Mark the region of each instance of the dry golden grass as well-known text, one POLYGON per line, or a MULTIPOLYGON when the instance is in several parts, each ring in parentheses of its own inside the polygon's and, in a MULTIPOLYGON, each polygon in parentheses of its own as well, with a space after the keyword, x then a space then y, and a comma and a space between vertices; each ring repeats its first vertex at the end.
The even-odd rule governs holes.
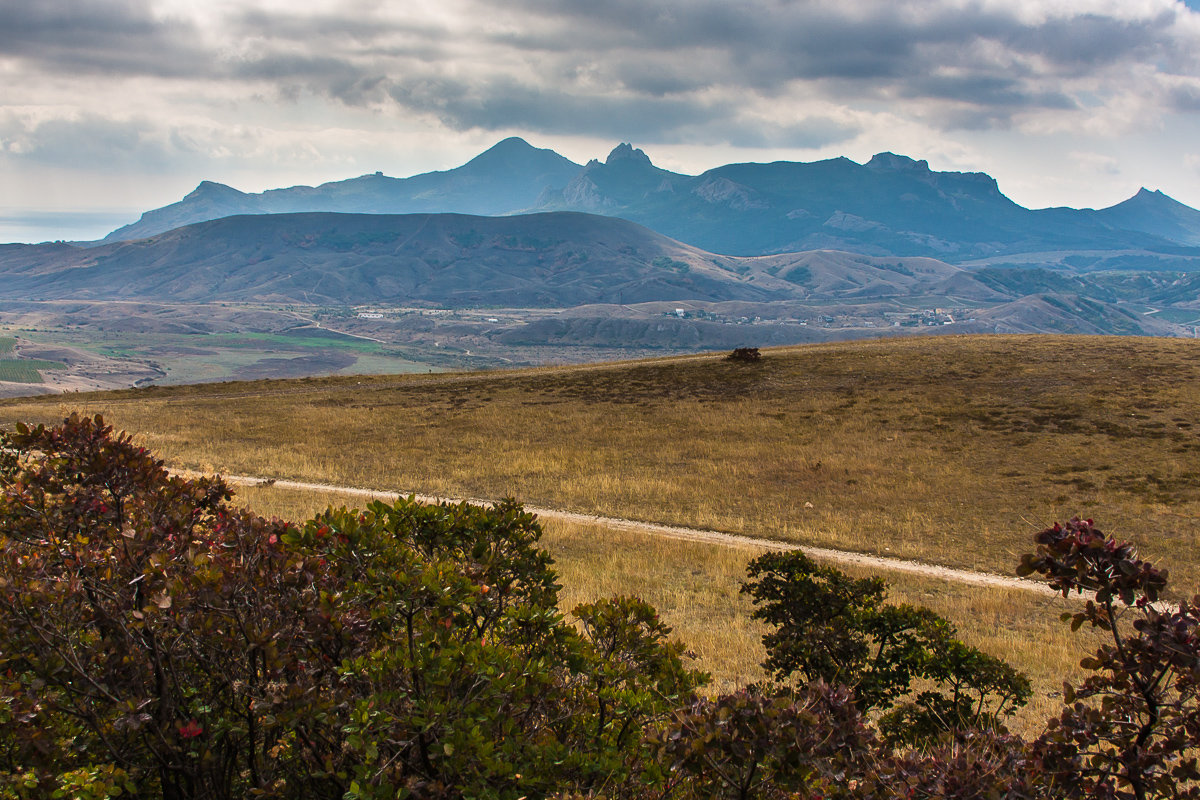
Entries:
MULTIPOLYGON (((1074 337, 958 337, 845 343, 770 350, 758 364, 732 364, 719 355, 511 372, 221 384, 0 402, 0 425, 17 420, 53 422, 74 410, 101 414, 179 467, 461 497, 517 497, 531 505, 721 530, 1009 574, 1039 528, 1078 513, 1141 545, 1144 554, 1170 567, 1176 589, 1195 590, 1200 574, 1200 341, 1074 337)), ((544 542, 559 562, 564 608, 613 593, 639 594, 657 607, 723 688, 758 679, 762 645, 738 586, 752 551, 642 537, 584 525, 551 523, 544 542)), ((1031 730, 1055 708, 1055 693, 1089 647, 1057 620, 1065 602, 1020 592, 969 587, 895 573, 888 575, 893 599, 924 604, 956 623, 964 639, 1023 668, 1035 682, 1036 696, 1018 724, 1031 730)), ((241 494, 260 513, 302 518, 332 502, 330 496, 254 488, 241 494)))
POLYGON ((0 402, 0 424, 18 419, 52 421, 72 410, 102 413, 179 467, 468 497, 516 496, 528 504, 720 530, 1010 574, 1036 529, 1078 513, 1095 517, 1102 527, 1139 542, 1148 556, 1170 563, 1181 586, 1200 584, 1200 341, 1089 337, 948 337, 842 343, 771 350, 756 364, 731 363, 719 355, 511 372, 210 385, 0 402))
MULTIPOLYGON (((761 552, 754 549, 665 539, 586 525, 546 520, 542 546, 552 554, 562 587, 560 607, 568 611, 580 603, 618 594, 638 595, 653 605, 696 656, 700 666, 714 675, 713 690, 725 691, 762 679, 762 627, 750 619, 751 603, 738 592, 747 562, 761 552)), ((889 582, 891 601, 925 605, 956 624, 965 641, 1011 662, 1029 675, 1034 687, 1034 699, 1014 718, 1013 729, 1028 733, 1039 730, 1045 719, 1058 711, 1063 680, 1081 675, 1077 662, 1093 645, 1087 632, 1072 634, 1058 616, 1069 606, 1061 599, 1038 596, 1026 591, 969 587, 897 572, 882 575, 889 582)), ((307 518, 330 505, 363 506, 363 498, 268 487, 239 488, 236 501, 266 515, 296 520, 307 518)), ((863 571, 847 568, 848 573, 863 576, 863 571)))

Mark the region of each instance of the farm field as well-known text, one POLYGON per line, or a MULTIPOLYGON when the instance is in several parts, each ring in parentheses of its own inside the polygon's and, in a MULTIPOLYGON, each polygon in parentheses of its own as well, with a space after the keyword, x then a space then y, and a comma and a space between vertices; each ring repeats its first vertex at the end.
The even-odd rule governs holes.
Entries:
POLYGON ((85 332, 54 330, 47 332, 22 334, 38 342, 79 347, 104 358, 155 365, 164 373, 156 382, 165 385, 245 379, 286 378, 314 374, 359 374, 365 372, 392 374, 430 371, 430 365, 412 360, 402 351, 368 339, 339 335, 293 335, 258 333, 218 333, 203 335, 93 331, 85 332))
POLYGON ((60 362, 43 359, 29 358, 18 358, 16 354, 16 347, 17 341, 15 337, 0 336, 0 382, 25 383, 41 383, 43 379, 40 371, 62 369, 65 365, 60 362))
POLYGON ((23 383, 43 383, 42 370, 60 370, 65 367, 64 363, 44 359, 28 358, 19 358, 14 355, 14 348, 15 340, 10 337, 2 337, 0 341, 0 382, 23 383))

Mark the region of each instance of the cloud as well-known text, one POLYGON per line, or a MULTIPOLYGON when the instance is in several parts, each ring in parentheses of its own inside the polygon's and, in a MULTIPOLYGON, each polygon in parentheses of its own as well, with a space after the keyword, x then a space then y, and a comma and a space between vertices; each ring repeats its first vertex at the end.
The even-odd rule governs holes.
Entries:
POLYGON ((1070 158, 1080 169, 1091 172, 1114 176, 1122 174, 1119 160, 1111 156, 1093 152, 1077 152, 1070 153, 1070 158))
POLYGON ((163 18, 155 13, 155 3, 147 0, 0 0, 0 56, 35 64, 38 70, 67 75, 127 75, 165 77, 184 77, 204 70, 209 56, 197 44, 197 30, 191 22, 177 18, 163 18))
POLYGON ((1169 88, 1168 95, 1170 106, 1176 110, 1187 113, 1200 112, 1200 80, 1192 82, 1179 83, 1169 88))
POLYGON ((107 170, 113 171, 135 167, 140 171, 152 171, 168 168, 178 153, 161 138, 151 123, 145 120, 118 120, 94 114, 86 114, 73 118, 56 118, 35 122, 9 114, 0 117, 0 154, 9 159, 91 171, 107 170))
POLYGON ((37 118, 31 115, 0 112, 0 163, 50 166, 92 173, 154 175, 195 168, 212 167, 213 163, 256 164, 263 167, 298 162, 319 163, 327 159, 302 133, 289 135, 248 126, 228 126, 199 122, 168 124, 144 116, 122 117, 88 113, 59 117, 37 118))
POLYGON ((291 125, 294 139, 307 129, 357 125, 362 132, 417 125, 461 137, 486 132, 759 148, 821 149, 866 135, 884 110, 910 127, 931 132, 1088 129, 1101 132, 1129 125, 1152 127, 1165 115, 1200 111, 1200 17, 1173 0, 747 0, 737 4, 722 0, 445 0, 399 4, 365 0, 318 0, 292 5, 256 0, 0 0, 0 107, 41 104, 56 109, 51 118, 0 129, 10 157, 71 163, 105 157, 152 169, 173 159, 251 157, 271 135, 247 136, 244 129, 291 125))
POLYGON ((1087 2, 1061 3, 1025 15, 1013 4, 970 2, 913 2, 801 3, 761 0, 737 4, 707 0, 615 0, 603 4, 582 0, 515 0, 507 6, 536 18, 531 30, 520 35, 500 34, 489 41, 536 54, 563 75, 586 74, 590 80, 632 93, 659 96, 696 95, 723 88, 754 96, 786 98, 796 84, 821 88, 826 98, 840 97, 848 104, 904 99, 912 103, 912 112, 952 128, 971 118, 1004 124, 1015 116, 1032 111, 1068 112, 1080 106, 1076 94, 1105 97, 1141 92, 1129 66, 1157 62, 1196 75, 1200 39, 1193 28, 1181 25, 1178 7, 1168 3, 1144 3, 1142 13, 1102 14, 1087 2))

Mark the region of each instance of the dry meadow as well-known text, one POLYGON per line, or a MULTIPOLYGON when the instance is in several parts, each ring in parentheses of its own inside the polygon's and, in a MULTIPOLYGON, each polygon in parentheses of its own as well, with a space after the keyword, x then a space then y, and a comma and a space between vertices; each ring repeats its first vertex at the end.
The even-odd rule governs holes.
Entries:
MULTIPOLYGON (((1039 528, 1078 513, 1140 545, 1144 556, 1170 567, 1176 589, 1192 593, 1200 574, 1200 341, 1167 339, 990 336, 893 339, 766 350, 758 363, 733 363, 719 354, 609 364, 498 372, 214 384, 0 402, 0 426, 17 420, 53 422, 71 411, 100 414, 182 468, 483 499, 513 496, 536 506, 703 528, 1009 574, 1039 528)), ((564 608, 606 593, 637 593, 655 604, 723 686, 755 680, 762 651, 737 585, 754 551, 641 537, 590 526, 547 523, 547 540, 564 584, 564 608)), ((1039 699, 1026 718, 1044 715, 1082 648, 1058 620, 1064 601, 1023 592, 966 587, 892 574, 893 598, 928 605, 957 624, 965 639, 1021 665, 1036 681, 1039 699)), ((331 501, 327 496, 298 497, 275 489, 251 489, 242 498, 260 512, 299 517, 331 501)))

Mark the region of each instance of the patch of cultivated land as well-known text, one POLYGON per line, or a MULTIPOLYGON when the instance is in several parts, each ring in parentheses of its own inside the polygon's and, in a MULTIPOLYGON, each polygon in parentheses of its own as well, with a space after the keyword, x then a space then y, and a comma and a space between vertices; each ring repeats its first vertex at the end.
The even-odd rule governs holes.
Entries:
POLYGON ((1200 341, 1089 337, 949 337, 828 344, 767 351, 758 364, 732 363, 721 354, 579 367, 443 375, 337 378, 162 388, 58 399, 36 398, 0 403, 0 421, 55 420, 72 409, 101 414, 119 427, 134 431, 174 466, 457 497, 518 497, 531 505, 736 533, 1008 574, 1038 528, 1079 512, 1138 542, 1149 557, 1168 562, 1178 582, 1194 586, 1200 578, 1200 380, 1200 341))

